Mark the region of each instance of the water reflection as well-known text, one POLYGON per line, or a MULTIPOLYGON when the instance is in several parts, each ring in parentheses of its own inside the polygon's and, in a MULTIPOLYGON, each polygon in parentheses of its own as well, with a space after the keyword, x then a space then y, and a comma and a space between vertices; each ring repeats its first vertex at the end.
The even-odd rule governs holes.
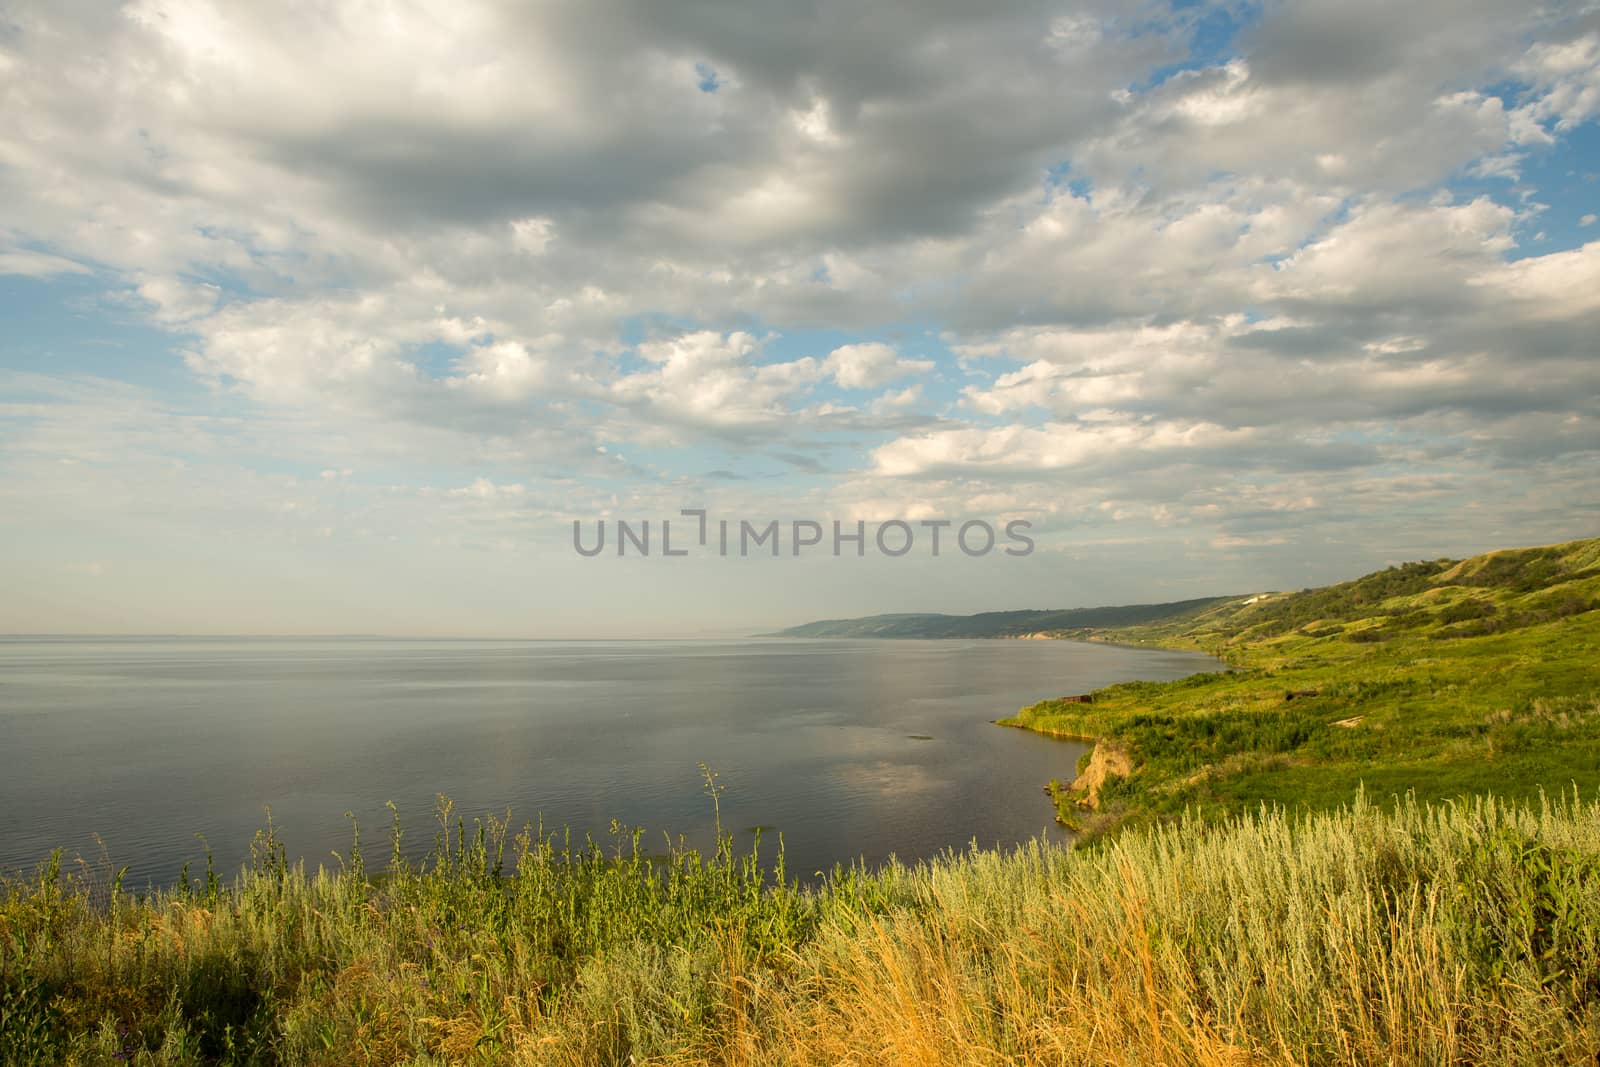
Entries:
POLYGON ((226 869, 241 863, 267 804, 290 845, 315 864, 349 845, 348 809, 378 838, 393 799, 406 817, 408 844, 426 848, 435 793, 451 794, 460 813, 504 812, 603 838, 612 818, 708 845, 712 816, 697 765, 704 760, 721 774, 725 826, 773 826, 782 832, 791 870, 809 870, 852 858, 920 857, 970 842, 1009 844, 1053 829, 1041 783, 1071 774, 1083 747, 989 725, 1032 700, 1133 678, 1169 679, 1213 666, 1202 656, 1062 642, 884 642, 755 640, 727 642, 526 642, 0 639, 0 867, 30 866, 56 845, 94 856, 93 833, 101 833, 115 863, 132 865, 132 884, 167 881, 199 851, 193 834, 204 833, 226 869))

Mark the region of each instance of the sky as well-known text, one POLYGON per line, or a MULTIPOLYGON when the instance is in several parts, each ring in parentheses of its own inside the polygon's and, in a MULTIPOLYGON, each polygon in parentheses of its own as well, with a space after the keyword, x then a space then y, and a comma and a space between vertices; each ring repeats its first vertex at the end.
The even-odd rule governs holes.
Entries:
POLYGON ((875 612, 996 610, 1160 601, 1326 584, 1398 562, 1600 535, 1600 3, 1472 0, 1088 3, 363 0, 260 5, 191 0, 0 0, 0 632, 645 637, 722 635, 875 612), (952 551, 955 529, 1027 522, 1031 553, 952 551), (780 524, 779 555, 716 551, 720 521, 780 524), (652 554, 615 554, 617 520, 653 526, 652 554), (829 550, 832 522, 868 524, 864 554, 829 550), (872 531, 897 519, 915 540, 903 556, 880 552, 872 531), (593 558, 574 551, 574 522, 589 545, 604 520, 612 541, 593 558), (821 547, 791 551, 796 520, 824 530, 821 547), (687 556, 660 554, 663 520, 687 556))

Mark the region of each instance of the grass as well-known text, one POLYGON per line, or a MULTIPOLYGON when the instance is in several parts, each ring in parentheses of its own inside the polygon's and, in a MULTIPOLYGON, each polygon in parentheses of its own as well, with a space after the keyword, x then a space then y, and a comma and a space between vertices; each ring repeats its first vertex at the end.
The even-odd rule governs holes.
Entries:
POLYGON ((1083 790, 1056 789, 1062 818, 1095 831, 1170 818, 1185 810, 1238 813, 1266 801, 1299 810, 1324 810, 1344 802, 1362 785, 1382 795, 1407 792, 1433 800, 1490 792, 1513 799, 1578 787, 1588 796, 1600 786, 1600 543, 1592 540, 1453 561, 1409 564, 1325 589, 1235 601, 1187 621, 1100 633, 1100 637, 1205 650, 1223 658, 1233 669, 1167 683, 1131 683, 1096 691, 1091 705, 1046 701, 1024 709, 1007 724, 1092 739, 1129 757, 1132 773, 1105 781, 1090 808, 1083 790))
POLYGON ((254 863, 226 885, 214 877, 147 896, 129 895, 109 872, 64 874, 57 863, 0 891, 0 1045, 9 1064, 391 1063, 672 1064, 1590 1064, 1600 1043, 1600 806, 1571 797, 1528 805, 1483 798, 1457 805, 1355 803, 1303 818, 1281 812, 1133 829, 1088 851, 1037 843, 1007 855, 979 850, 920 865, 837 871, 819 887, 804 890, 725 839, 713 857, 677 849, 663 866, 641 858, 636 834, 619 827, 606 847, 573 844, 486 818, 466 827, 441 800, 433 854, 417 865, 401 857, 397 832, 386 869, 371 871, 356 847, 340 870, 311 872, 286 864, 271 828, 258 835, 254 863))

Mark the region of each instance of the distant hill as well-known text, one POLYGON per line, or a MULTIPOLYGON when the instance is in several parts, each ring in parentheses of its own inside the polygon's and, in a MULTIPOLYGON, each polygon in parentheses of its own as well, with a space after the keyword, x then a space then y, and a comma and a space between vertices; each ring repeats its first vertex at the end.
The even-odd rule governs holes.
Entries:
POLYGON ((1238 596, 1203 598, 1172 603, 1044 610, 1022 610, 980 613, 971 615, 922 614, 889 614, 851 619, 817 621, 786 629, 766 636, 806 638, 1011 638, 1034 634, 1054 636, 1083 636, 1084 631, 1105 628, 1183 622, 1220 605, 1241 600, 1238 596))

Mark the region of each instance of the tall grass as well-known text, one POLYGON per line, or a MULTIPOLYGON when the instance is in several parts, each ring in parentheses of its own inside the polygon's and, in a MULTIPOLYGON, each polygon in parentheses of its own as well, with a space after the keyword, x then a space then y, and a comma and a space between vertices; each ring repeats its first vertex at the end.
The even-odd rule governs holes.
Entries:
POLYGON ((331 872, 290 865, 271 827, 258 835, 251 865, 227 884, 212 876, 143 897, 129 894, 110 871, 65 873, 57 861, 0 889, 0 1045, 7 1063, 183 1063, 1254 1064, 1259 1063, 1592 1064, 1600 1044, 1600 807, 1574 798, 1514 806, 1488 798, 1441 806, 1368 803, 1298 819, 1275 813, 1135 831, 1075 853, 1038 842, 1009 854, 975 851, 908 868, 838 869, 815 889, 786 882, 779 852, 769 866, 723 839, 707 858, 680 847, 650 859, 637 832, 618 826, 603 844, 511 828, 500 818, 464 822, 441 800, 432 854, 419 864, 404 859, 395 822, 386 861, 370 865, 358 846, 331 872))

